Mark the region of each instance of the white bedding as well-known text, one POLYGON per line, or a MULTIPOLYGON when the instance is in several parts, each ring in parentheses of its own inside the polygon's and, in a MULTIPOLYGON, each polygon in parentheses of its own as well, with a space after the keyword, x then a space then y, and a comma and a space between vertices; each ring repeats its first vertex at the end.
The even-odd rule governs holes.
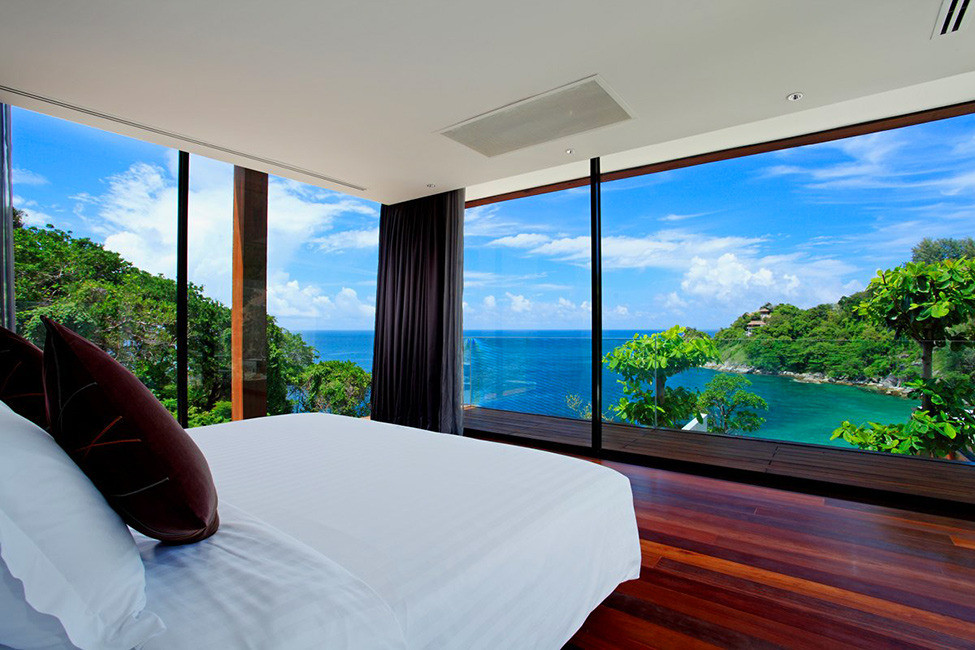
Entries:
POLYGON ((409 648, 560 648, 591 612, 621 582, 639 576, 640 548, 629 481, 621 474, 590 462, 533 450, 326 414, 300 414, 250 420, 190 430, 209 462, 221 501, 221 517, 230 503, 311 547, 369 586, 393 611, 409 648))
POLYGON ((168 624, 164 632, 140 646, 140 650, 208 649, 217 650, 279 648, 285 649, 346 648, 404 649, 405 645, 400 626, 386 603, 370 588, 332 560, 227 503, 220 504, 221 525, 219 533, 199 543, 183 546, 168 546, 134 532, 146 571, 147 608, 168 624))

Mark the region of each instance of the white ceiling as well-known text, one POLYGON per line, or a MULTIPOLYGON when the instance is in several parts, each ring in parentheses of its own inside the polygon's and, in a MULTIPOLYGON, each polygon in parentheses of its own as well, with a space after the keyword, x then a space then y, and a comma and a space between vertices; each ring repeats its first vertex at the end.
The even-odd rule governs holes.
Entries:
POLYGON ((603 155, 606 170, 840 125, 974 98, 975 29, 930 39, 942 0, 550 0, 432 1, 170 0, 0 0, 0 87, 1 101, 388 203, 464 186, 470 198, 587 174, 587 158, 603 155), (488 159, 438 133, 441 129, 507 104, 596 73, 625 103, 636 119, 488 159), (800 103, 786 102, 785 96, 796 89, 806 95, 800 103), (321 177, 338 179, 363 190, 328 182, 321 177))

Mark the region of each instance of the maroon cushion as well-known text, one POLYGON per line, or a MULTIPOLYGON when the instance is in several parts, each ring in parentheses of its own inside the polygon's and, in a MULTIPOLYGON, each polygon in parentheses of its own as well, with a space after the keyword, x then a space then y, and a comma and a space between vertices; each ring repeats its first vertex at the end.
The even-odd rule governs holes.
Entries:
POLYGON ((170 413, 135 376, 102 350, 64 326, 44 317, 47 333, 44 356, 44 378, 52 435, 88 476, 126 523, 146 535, 170 543, 185 543, 199 541, 213 534, 218 527, 217 494, 204 455, 170 413))
POLYGON ((0 327, 0 399, 15 412, 33 422, 45 430, 49 427, 44 393, 43 374, 43 353, 38 347, 8 329, 0 327))

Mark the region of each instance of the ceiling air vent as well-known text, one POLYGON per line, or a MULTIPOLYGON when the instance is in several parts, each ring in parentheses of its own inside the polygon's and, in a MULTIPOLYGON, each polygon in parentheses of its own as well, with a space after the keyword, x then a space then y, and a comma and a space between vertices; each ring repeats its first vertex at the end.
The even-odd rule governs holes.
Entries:
POLYGON ((442 130, 443 135, 486 156, 491 157, 631 119, 630 113, 615 99, 598 78, 589 77, 491 111, 442 130))
POLYGON ((964 21, 970 2, 970 0, 943 0, 934 29, 932 34, 932 38, 948 35, 962 30, 968 23, 964 21))

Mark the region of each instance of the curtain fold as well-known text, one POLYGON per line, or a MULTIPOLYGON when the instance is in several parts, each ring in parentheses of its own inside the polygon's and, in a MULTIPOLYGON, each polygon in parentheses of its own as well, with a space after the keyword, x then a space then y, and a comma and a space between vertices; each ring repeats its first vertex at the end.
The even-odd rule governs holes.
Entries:
POLYGON ((462 317, 464 189, 382 207, 380 219, 379 259, 371 408, 373 420, 462 435, 462 317))

